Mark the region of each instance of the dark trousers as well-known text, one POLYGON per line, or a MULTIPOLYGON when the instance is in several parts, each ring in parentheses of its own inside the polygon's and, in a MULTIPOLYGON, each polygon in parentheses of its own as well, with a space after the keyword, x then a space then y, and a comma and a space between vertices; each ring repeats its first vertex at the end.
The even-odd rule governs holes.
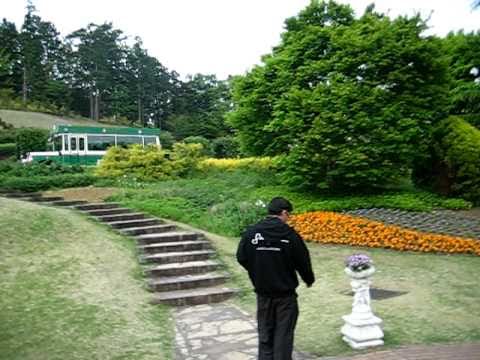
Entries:
POLYGON ((292 356, 294 336, 294 332, 298 316, 298 304, 296 295, 286 297, 276 298, 267 297, 257 294, 257 316, 259 340, 258 360, 291 360, 292 356))

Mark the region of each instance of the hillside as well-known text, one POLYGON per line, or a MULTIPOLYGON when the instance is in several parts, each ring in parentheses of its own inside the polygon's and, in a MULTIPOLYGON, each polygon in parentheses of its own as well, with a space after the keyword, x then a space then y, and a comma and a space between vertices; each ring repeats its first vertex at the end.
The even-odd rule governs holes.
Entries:
POLYGON ((18 360, 109 359, 134 359, 138 360, 171 359, 172 336, 174 331, 168 308, 148 306, 149 294, 144 287, 140 269, 137 262, 135 246, 132 240, 118 235, 80 214, 67 209, 57 209, 0 197, 0 238, 1 246, 0 282, 2 286, 0 325, 0 359, 18 360))
POLYGON ((0 110, 0 118, 7 123, 12 124, 15 128, 24 127, 32 127, 46 129, 52 129, 53 125, 58 123, 74 125, 95 126, 114 126, 112 125, 98 122, 86 119, 75 119, 41 113, 30 112, 10 110, 0 110))

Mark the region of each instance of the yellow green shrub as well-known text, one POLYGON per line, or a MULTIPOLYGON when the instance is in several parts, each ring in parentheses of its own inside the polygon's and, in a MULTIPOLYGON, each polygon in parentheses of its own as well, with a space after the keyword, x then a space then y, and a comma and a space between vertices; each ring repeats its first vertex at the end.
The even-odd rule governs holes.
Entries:
POLYGON ((165 151, 153 146, 143 148, 139 145, 135 145, 127 149, 115 147, 109 149, 95 170, 95 175, 101 177, 134 177, 140 180, 145 181, 166 180, 176 178, 185 174, 192 169, 194 169, 199 158, 201 150, 201 145, 195 144, 186 144, 180 143, 175 145, 173 151, 165 151))

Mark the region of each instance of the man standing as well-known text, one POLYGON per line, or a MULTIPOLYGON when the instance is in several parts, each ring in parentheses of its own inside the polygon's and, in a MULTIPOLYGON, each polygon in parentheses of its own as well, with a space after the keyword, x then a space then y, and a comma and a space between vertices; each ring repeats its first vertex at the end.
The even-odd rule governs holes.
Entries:
POLYGON ((300 235, 286 223, 293 206, 289 201, 281 197, 274 197, 268 205, 268 215, 265 219, 254 225, 247 228, 242 237, 237 252, 237 261, 247 270, 257 296, 257 316, 259 340, 258 360, 292 360, 294 332, 298 315, 297 295, 295 290, 298 286, 297 271, 309 288, 315 281, 312 269, 309 252, 300 235))

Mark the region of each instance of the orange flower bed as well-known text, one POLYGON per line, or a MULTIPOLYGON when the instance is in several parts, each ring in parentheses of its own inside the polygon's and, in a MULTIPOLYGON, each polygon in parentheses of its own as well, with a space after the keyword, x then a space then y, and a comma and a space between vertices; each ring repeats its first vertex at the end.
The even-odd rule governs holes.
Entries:
POLYGON ((363 246, 402 250, 430 252, 465 253, 480 255, 480 240, 428 233, 405 229, 398 226, 388 225, 379 222, 338 213, 317 211, 292 216, 289 222, 305 240, 322 243, 345 244, 357 246, 363 246))

